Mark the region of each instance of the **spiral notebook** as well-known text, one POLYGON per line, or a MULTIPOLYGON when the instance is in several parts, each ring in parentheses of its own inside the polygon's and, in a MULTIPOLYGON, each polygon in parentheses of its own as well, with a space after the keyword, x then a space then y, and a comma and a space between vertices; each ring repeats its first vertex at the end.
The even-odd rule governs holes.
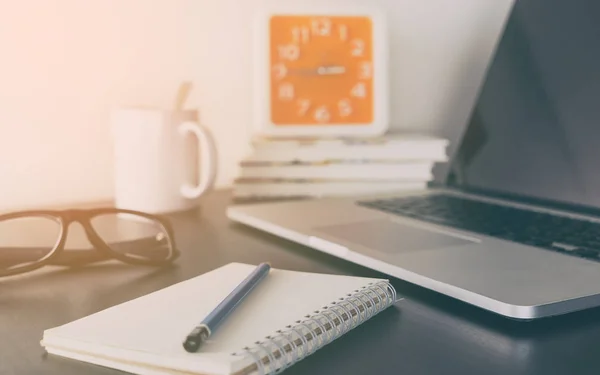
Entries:
POLYGON ((391 284, 384 279, 311 273, 274 269, 233 312, 197 353, 187 353, 182 346, 183 340, 190 330, 238 285, 256 266, 251 264, 231 263, 207 273, 66 324, 45 331, 41 343, 49 354, 69 358, 140 375, 241 375, 277 373, 303 359, 394 304, 397 299, 396 292, 391 284))

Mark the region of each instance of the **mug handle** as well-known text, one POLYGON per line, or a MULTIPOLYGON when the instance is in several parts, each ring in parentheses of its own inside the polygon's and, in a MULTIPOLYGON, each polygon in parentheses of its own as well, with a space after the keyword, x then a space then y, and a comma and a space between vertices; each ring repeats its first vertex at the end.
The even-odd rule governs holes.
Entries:
POLYGON ((200 164, 199 165, 199 183, 196 187, 186 183, 181 186, 180 191, 185 198, 192 199, 196 199, 205 193, 214 186, 216 176, 217 162, 217 155, 214 141, 208 129, 196 122, 192 121, 185 121, 178 126, 179 135, 184 136, 190 133, 194 134, 198 140, 200 164))

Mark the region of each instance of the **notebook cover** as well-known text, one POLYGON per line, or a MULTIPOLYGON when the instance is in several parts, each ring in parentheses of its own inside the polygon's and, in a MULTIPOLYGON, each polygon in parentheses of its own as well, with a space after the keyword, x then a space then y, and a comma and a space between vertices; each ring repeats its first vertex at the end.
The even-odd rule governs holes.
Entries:
POLYGON ((379 279, 311 273, 274 269, 270 273, 213 334, 208 342, 196 353, 187 353, 182 346, 183 338, 254 269, 255 265, 231 263, 207 273, 66 324, 45 331, 41 343, 49 353, 142 375, 176 374, 181 373, 227 375, 248 367, 256 361, 243 348, 254 346, 288 326, 300 322, 324 307, 371 284, 383 281, 379 279))

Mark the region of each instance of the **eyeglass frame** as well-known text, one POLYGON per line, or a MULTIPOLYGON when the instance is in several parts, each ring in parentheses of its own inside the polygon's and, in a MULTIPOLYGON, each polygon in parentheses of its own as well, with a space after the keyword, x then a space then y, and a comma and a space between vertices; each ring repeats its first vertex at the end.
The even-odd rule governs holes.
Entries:
POLYGON ((112 259, 116 259, 128 264, 154 266, 160 266, 169 264, 179 257, 180 253, 177 247, 173 228, 169 219, 162 215, 151 214, 146 212, 134 210, 109 207, 100 208, 51 210, 24 210, 0 214, 0 222, 19 218, 34 217, 46 217, 55 221, 60 225, 60 234, 52 250, 38 261, 12 270, 0 270, 0 277, 22 274, 36 270, 48 265, 71 267, 77 267, 112 259), (160 223, 166 232, 171 247, 171 251, 168 257, 162 260, 140 259, 125 255, 114 250, 108 245, 94 229, 90 219, 105 214, 128 214, 140 216, 160 223), (85 250, 73 250, 65 248, 70 224, 75 222, 80 223, 84 230, 87 238, 93 246, 93 249, 85 250))

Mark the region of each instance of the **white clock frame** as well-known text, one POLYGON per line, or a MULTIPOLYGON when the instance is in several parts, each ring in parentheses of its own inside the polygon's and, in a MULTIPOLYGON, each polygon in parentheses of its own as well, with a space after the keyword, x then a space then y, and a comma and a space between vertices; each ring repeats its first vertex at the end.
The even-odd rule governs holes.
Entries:
POLYGON ((368 7, 336 6, 299 6, 289 7, 271 8, 260 13, 256 19, 254 38, 254 108, 254 132, 262 136, 277 137, 322 137, 351 136, 376 136, 385 133, 389 128, 389 74, 388 69, 389 61, 387 27, 385 15, 381 10, 368 7), (270 57, 270 48, 269 19, 276 15, 286 15, 295 16, 304 15, 327 16, 365 16, 370 18, 372 23, 373 45, 373 91, 372 95, 373 105, 373 121, 365 124, 325 124, 321 125, 309 124, 276 125, 271 121, 270 78, 271 74, 270 57))

